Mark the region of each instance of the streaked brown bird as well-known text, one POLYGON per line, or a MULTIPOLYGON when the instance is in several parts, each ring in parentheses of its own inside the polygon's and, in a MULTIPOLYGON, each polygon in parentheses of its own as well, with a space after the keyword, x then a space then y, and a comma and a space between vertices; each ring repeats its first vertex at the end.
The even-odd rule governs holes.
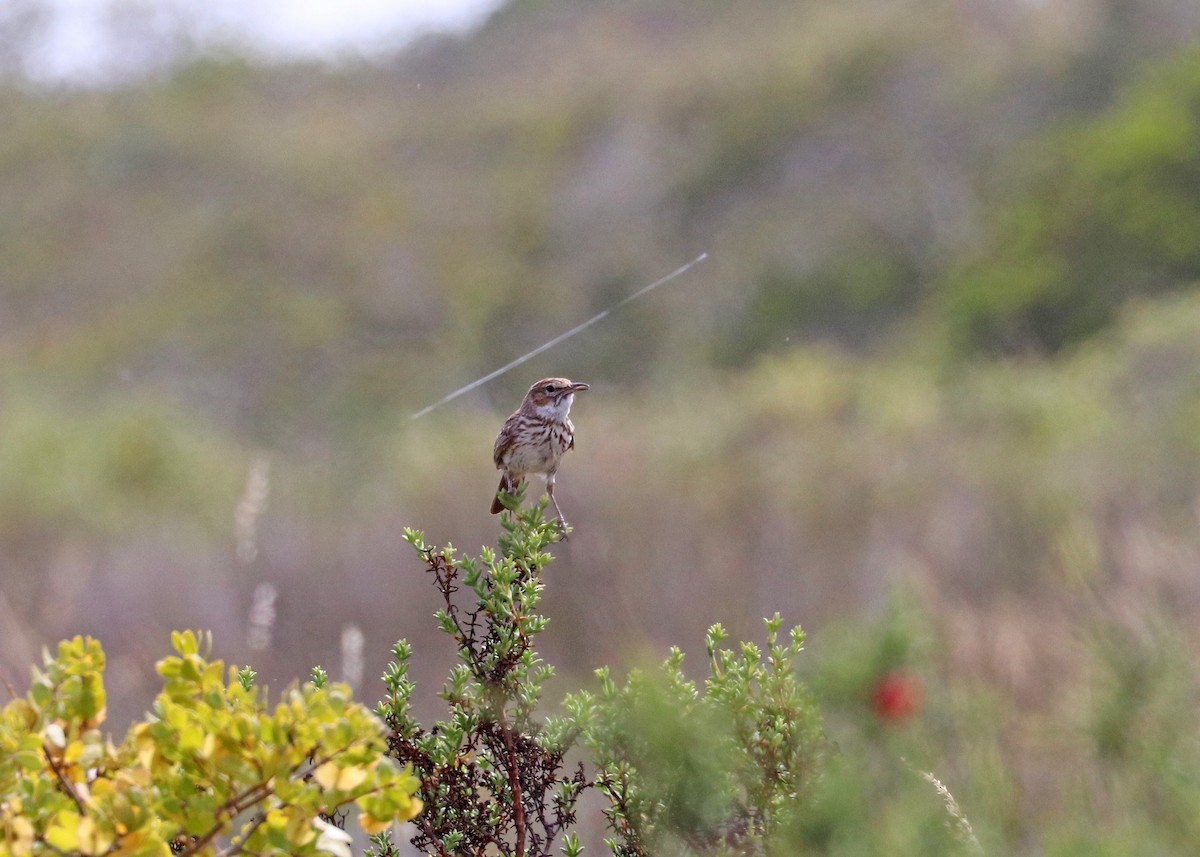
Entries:
POLYGON ((529 474, 545 476, 546 491, 555 509, 561 526, 565 531, 567 524, 554 496, 555 477, 563 454, 574 447, 574 426, 569 416, 575 393, 590 389, 589 385, 563 378, 549 378, 538 381, 530 387, 519 409, 508 418, 495 441, 494 462, 502 474, 497 494, 490 509, 493 515, 504 509, 500 494, 513 494, 529 474))

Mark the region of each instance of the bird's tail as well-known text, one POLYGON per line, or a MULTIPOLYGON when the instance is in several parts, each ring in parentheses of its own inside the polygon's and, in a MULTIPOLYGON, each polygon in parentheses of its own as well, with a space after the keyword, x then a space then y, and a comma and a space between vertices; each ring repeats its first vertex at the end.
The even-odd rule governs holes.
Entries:
POLYGON ((519 477, 514 479, 505 474, 501 478, 498 488, 491 507, 491 514, 498 514, 505 508, 501 499, 501 495, 512 495, 520 484, 522 480, 519 477))

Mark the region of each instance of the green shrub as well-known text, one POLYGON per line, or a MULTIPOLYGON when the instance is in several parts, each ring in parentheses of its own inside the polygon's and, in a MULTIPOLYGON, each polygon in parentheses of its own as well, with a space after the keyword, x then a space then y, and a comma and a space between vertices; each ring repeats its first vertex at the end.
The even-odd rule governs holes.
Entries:
POLYGON ((947 277, 938 296, 949 336, 961 350, 990 352, 1053 351, 1079 341, 1110 324, 1128 298, 1190 286, 1200 275, 1200 128, 1200 54, 1193 49, 1149 71, 1119 96, 1111 108, 1090 121, 1048 131, 1032 153, 1033 177, 1028 188, 998 208, 987 231, 986 241, 975 259, 947 277))
MULTIPOLYGON (((799 627, 785 634, 779 614, 766 621, 766 647, 748 643, 724 648, 725 631, 716 624, 706 634, 706 675, 702 683, 686 676, 684 652, 675 647, 659 670, 633 670, 622 685, 601 668, 598 690, 571 693, 556 716, 540 713, 545 684, 555 671, 539 657, 533 643, 550 621, 538 612, 558 525, 544 520, 545 502, 501 516, 500 550, 484 549, 478 559, 426 544, 420 532, 405 532, 427 567, 441 602, 435 618, 459 657, 440 693, 449 714, 427 728, 414 718, 407 642, 398 642, 383 678, 386 692, 374 715, 316 668, 311 681, 288 690, 272 711, 255 685, 255 673, 207 659, 205 641, 190 632, 173 634, 175 654, 158 662, 164 685, 149 715, 116 744, 99 731, 105 717, 104 654, 95 639, 65 641, 35 676, 27 697, 9 703, 0 719, 0 855, 229 855, 270 853, 351 855, 352 837, 343 827, 350 809, 371 839, 371 857, 396 857, 392 823, 412 820, 410 842, 427 855, 578 856, 585 848, 576 829, 581 795, 593 789, 605 802, 606 843, 614 857, 833 854, 900 846, 947 854, 978 845, 965 816, 941 781, 881 745, 866 753, 858 742, 841 754, 828 745, 815 700, 797 675, 805 638, 799 627), (871 806, 924 807, 911 815, 862 826, 871 806), (918 797, 893 802, 882 788, 918 797)), ((910 719, 920 702, 900 695, 875 704, 879 717, 910 719)), ((898 632, 885 634, 887 652, 896 655, 898 632)), ((891 656, 875 665, 891 669, 903 664, 891 656)))

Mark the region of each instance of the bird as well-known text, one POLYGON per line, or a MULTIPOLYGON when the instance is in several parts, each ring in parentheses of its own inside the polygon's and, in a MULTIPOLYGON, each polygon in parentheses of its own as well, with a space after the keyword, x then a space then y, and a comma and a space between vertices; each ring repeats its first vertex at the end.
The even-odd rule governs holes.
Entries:
POLYGON ((588 384, 563 378, 547 378, 538 381, 529 388, 520 407, 506 421, 494 443, 494 464, 503 472, 491 509, 494 515, 503 510, 501 495, 513 495, 528 474, 542 475, 546 482, 546 491, 557 514, 559 524, 565 535, 568 525, 554 496, 555 476, 564 453, 574 448, 575 429, 569 414, 576 393, 590 389, 588 384))

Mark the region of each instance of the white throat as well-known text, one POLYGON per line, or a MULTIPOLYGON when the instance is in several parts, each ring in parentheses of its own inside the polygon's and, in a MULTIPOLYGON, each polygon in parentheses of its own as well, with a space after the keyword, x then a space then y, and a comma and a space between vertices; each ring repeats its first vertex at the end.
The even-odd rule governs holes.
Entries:
POLYGON ((538 415, 548 420, 561 421, 566 420, 573 402, 574 394, 570 393, 562 396, 545 405, 540 405, 536 408, 538 415))

